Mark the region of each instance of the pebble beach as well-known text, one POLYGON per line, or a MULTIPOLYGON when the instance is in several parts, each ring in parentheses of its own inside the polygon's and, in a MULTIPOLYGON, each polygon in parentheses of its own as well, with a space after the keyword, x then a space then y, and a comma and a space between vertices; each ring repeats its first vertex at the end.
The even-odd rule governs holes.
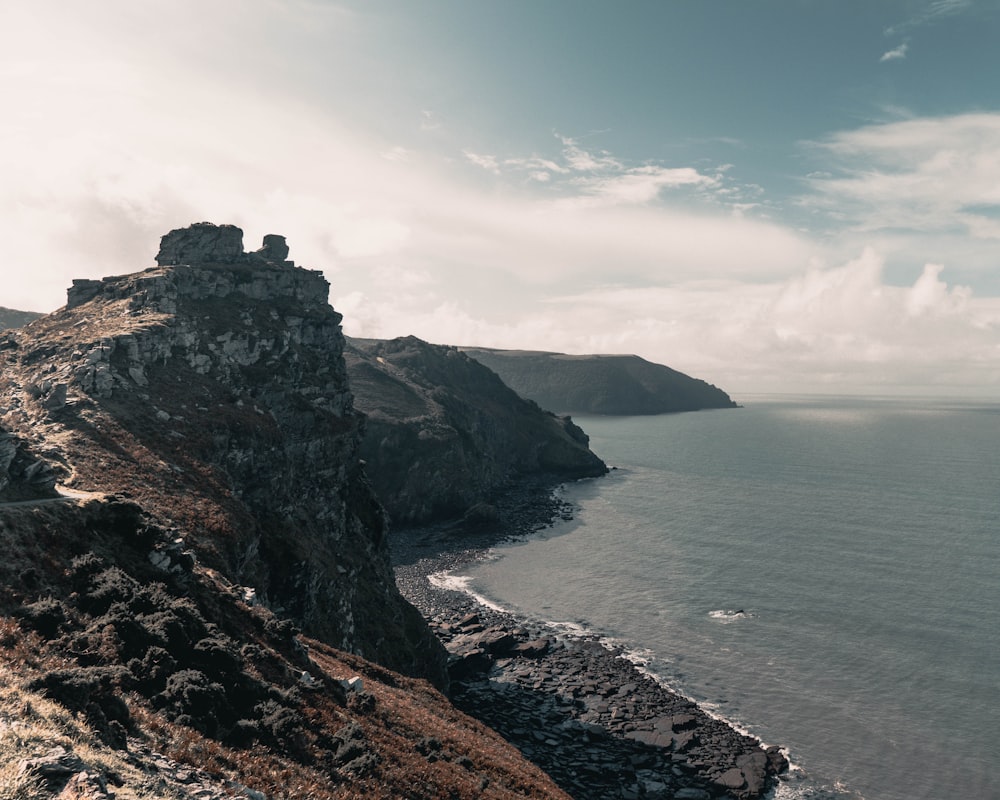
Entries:
POLYGON ((492 727, 578 800, 603 798, 705 800, 724 796, 745 800, 766 796, 787 773, 788 763, 778 747, 767 748, 656 681, 624 652, 599 638, 527 621, 480 602, 448 578, 465 565, 484 557, 491 545, 507 537, 528 535, 570 512, 553 494, 526 486, 500 504, 495 525, 450 525, 396 531, 392 543, 397 583, 405 597, 420 610, 449 652, 450 696, 457 707, 492 727))

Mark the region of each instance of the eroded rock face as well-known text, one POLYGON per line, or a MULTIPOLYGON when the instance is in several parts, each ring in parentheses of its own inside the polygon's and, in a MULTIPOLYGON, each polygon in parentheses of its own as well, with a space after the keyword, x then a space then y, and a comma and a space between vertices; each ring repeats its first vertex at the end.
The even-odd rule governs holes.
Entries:
POLYGON ((236 226, 198 223, 186 228, 174 230, 162 237, 156 261, 161 266, 187 267, 170 280, 164 277, 168 274, 154 268, 133 276, 113 276, 100 280, 75 278, 67 293, 67 308, 72 309, 100 296, 110 299, 132 298, 132 311, 154 303, 170 314, 178 294, 198 298, 225 297, 234 292, 260 301, 291 294, 304 301, 327 303, 328 287, 320 272, 306 270, 300 271, 312 275, 312 279, 292 271, 295 264, 287 259, 289 249, 283 236, 275 234, 265 235, 262 248, 252 253, 243 252, 243 231, 236 226))
POLYGON ((48 498, 56 496, 55 488, 56 478, 50 465, 32 453, 22 440, 0 428, 0 502, 5 502, 48 498))
POLYGON ((243 230, 233 225, 216 225, 204 221, 185 228, 172 230, 161 238, 160 249, 155 261, 160 266, 201 263, 231 263, 238 260, 244 255, 243 246, 243 230))
POLYGON ((268 234, 263 237, 263 246, 258 250, 253 254, 268 261, 283 262, 288 258, 289 252, 285 237, 277 234, 268 234))
POLYGON ((607 466, 589 448, 587 435, 567 417, 558 417, 519 397, 490 370, 453 347, 430 344, 412 336, 388 341, 349 339, 345 356, 357 407, 369 416, 361 451, 375 489, 396 523, 407 524, 465 515, 468 520, 489 523, 489 501, 520 478, 545 476, 557 481, 604 475, 607 466))
POLYGON ((87 284, 62 310, 35 322, 29 336, 9 333, 0 396, 19 432, 50 443, 58 433, 63 464, 90 490, 128 493, 187 532, 190 547, 232 582, 253 587, 264 602, 295 618, 310 635, 404 671, 443 680, 443 655, 415 610, 400 598, 389 567, 384 515, 357 457, 364 418, 354 409, 343 358, 342 318, 327 302, 329 286, 321 273, 288 265, 283 237, 268 236, 265 251, 230 262, 243 235, 236 227, 199 224, 165 236, 156 268, 87 284))
POLYGON ((226 264, 264 262, 275 264, 285 264, 289 254, 289 249, 284 236, 276 234, 268 234, 263 237, 263 246, 250 254, 243 251, 243 230, 233 225, 217 225, 207 222, 200 222, 184 228, 172 230, 161 238, 160 250, 156 257, 156 263, 161 266, 170 266, 188 264, 226 264))

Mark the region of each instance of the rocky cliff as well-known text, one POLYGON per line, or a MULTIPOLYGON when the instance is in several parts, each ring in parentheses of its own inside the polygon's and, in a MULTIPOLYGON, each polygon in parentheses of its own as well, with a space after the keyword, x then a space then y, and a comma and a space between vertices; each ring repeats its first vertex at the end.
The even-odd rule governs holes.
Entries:
POLYGON ((388 564, 385 518, 358 459, 363 417, 353 408, 342 352, 340 317, 327 303, 328 285, 320 273, 294 267, 282 238, 270 235, 257 253, 243 253, 240 229, 203 223, 165 235, 155 269, 73 285, 65 308, 0 337, 0 669, 0 795, 23 798, 197 797, 204 800, 293 798, 566 798, 552 781, 494 733, 456 710, 427 680, 407 677, 385 665, 444 684, 444 651, 396 589, 388 564))
POLYGON ((8 331, 1 342, 3 424, 45 455, 68 486, 89 491, 112 492, 135 501, 174 529, 202 563, 253 591, 260 601, 297 620, 308 633, 342 648, 409 672, 441 677, 441 653, 418 615, 397 593, 388 564, 384 515, 358 462, 363 417, 353 407, 342 354, 341 316, 327 304, 328 284, 320 272, 294 267, 281 237, 269 237, 257 253, 243 253, 240 229, 204 223, 163 236, 157 267, 129 275, 73 283, 66 307, 18 331, 8 331))
POLYGON ((369 417, 361 452, 378 495, 396 523, 416 523, 471 513, 490 518, 490 504, 499 493, 524 477, 543 477, 558 481, 605 474, 605 464, 589 449, 587 435, 567 417, 558 417, 519 397, 495 373, 453 347, 430 344, 412 336, 388 341, 349 338, 345 356, 356 407, 369 417))
POLYGON ((492 369, 514 390, 545 408, 560 412, 586 413, 608 415, 641 415, 735 407, 736 403, 723 391, 704 381, 633 355, 569 355, 551 352, 502 350, 482 348, 462 348, 463 352, 492 369))

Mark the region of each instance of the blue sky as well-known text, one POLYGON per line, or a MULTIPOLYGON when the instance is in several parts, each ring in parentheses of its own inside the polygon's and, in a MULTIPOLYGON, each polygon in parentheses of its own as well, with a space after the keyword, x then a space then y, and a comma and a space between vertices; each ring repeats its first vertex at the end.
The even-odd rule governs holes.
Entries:
POLYGON ((735 394, 769 391, 1000 393, 1000 4, 970 0, 611 2, 564 0, 326 2, 319 0, 100 0, 84 5, 41 0, 0 10, 8 43, 0 57, 0 234, 5 242, 0 305, 49 311, 62 304, 70 280, 150 267, 161 234, 198 220, 243 226, 249 250, 268 232, 286 234, 296 263, 325 271, 348 334, 385 337, 412 333, 435 342, 585 352, 633 352, 707 379, 735 394))

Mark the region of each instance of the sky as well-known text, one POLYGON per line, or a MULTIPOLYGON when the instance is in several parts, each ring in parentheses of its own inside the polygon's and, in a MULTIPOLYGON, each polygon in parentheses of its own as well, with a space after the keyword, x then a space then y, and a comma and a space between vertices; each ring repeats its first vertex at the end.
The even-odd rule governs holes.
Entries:
POLYGON ((760 392, 1000 395, 1000 0, 631 0, 623 3, 583 0, 91 0, 1 1, 0 75, 0 306, 48 312, 62 305, 71 280, 134 272, 153 266, 161 235, 199 220, 240 225, 249 251, 268 233, 285 234, 297 265, 324 271, 347 335, 386 338, 410 334, 438 343, 581 353, 633 353, 717 384, 737 399, 760 392))

